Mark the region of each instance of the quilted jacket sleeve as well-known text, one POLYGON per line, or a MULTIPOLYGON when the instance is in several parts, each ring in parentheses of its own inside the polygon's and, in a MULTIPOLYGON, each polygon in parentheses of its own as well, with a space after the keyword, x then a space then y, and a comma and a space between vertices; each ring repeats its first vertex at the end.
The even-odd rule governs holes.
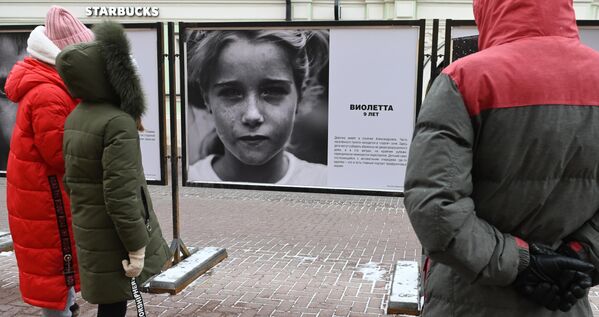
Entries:
POLYGON ((31 119, 34 135, 34 144, 46 164, 53 170, 60 174, 64 174, 64 163, 62 147, 63 143, 64 125, 67 117, 72 109, 72 102, 70 98, 67 94, 57 89, 40 89, 40 92, 31 99, 31 119))
POLYGON ((449 76, 442 74, 437 79, 429 92, 420 112, 411 146, 405 184, 405 205, 412 225, 425 251, 433 260, 451 267, 466 280, 493 285, 508 285, 514 280, 519 270, 520 256, 528 256, 528 252, 518 248, 515 237, 501 232, 491 224, 477 217, 475 206, 471 196, 473 190, 472 175, 474 133, 470 117, 467 111, 460 93, 454 82, 449 76))
POLYGON ((135 123, 129 115, 124 114, 110 120, 106 127, 104 141, 104 149, 102 158, 103 174, 103 187, 106 209, 114 224, 121 241, 128 251, 134 251, 140 249, 148 244, 149 237, 145 224, 143 205, 141 199, 140 186, 138 178, 138 161, 141 154, 138 143, 138 135, 135 123))

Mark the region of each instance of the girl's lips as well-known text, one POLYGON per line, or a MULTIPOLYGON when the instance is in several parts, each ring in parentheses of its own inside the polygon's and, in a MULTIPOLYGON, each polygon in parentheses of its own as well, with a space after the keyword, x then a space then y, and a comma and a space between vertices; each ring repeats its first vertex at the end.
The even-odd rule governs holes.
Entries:
POLYGON ((247 135, 239 138, 240 140, 245 141, 259 141, 266 140, 269 138, 263 135, 247 135))
POLYGON ((239 140, 248 145, 256 146, 268 140, 269 138, 265 136, 261 135, 247 135, 239 138, 239 140))

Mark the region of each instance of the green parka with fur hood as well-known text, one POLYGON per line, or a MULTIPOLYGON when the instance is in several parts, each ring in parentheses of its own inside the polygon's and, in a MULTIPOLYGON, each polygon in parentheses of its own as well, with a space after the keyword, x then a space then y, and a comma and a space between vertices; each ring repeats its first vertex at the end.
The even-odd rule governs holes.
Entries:
POLYGON ((145 106, 140 81, 130 55, 129 44, 121 25, 111 22, 105 22, 94 26, 96 41, 67 47, 57 57, 56 66, 72 95, 83 100, 68 117, 64 129, 64 151, 66 170, 64 181, 71 199, 74 236, 79 257, 82 297, 90 303, 99 304, 113 303, 132 299, 130 279, 126 277, 121 262, 128 257, 128 253, 146 246, 144 268, 137 280, 139 285, 151 276, 158 273, 170 257, 170 251, 159 226, 147 189, 142 165, 140 145, 136 122, 143 114, 145 106))

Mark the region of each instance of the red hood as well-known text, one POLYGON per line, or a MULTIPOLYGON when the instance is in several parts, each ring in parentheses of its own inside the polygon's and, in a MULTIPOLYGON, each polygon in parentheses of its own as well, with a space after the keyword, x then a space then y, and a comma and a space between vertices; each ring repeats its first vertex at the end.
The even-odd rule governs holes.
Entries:
POLYGON ((18 103, 30 90, 39 85, 49 83, 56 85, 68 93, 67 89, 61 78, 55 68, 50 65, 44 63, 33 58, 28 57, 21 61, 17 62, 8 75, 5 86, 6 96, 13 102, 18 103))
POLYGON ((479 30, 479 49, 482 50, 489 47, 506 43, 519 39, 527 37, 550 36, 558 36, 579 39, 573 4, 573 0, 475 0, 473 2, 475 20, 479 30))

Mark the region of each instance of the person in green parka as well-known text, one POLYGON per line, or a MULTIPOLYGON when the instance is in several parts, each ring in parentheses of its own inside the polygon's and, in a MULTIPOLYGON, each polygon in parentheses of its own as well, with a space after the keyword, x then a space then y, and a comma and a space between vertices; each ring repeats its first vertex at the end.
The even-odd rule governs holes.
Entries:
POLYGON ((79 258, 82 296, 86 301, 98 305, 98 316, 125 316, 127 300, 133 299, 131 283, 133 277, 139 286, 150 277, 160 272, 171 254, 153 210, 143 171, 138 130, 142 130, 141 117, 145 109, 143 94, 137 70, 130 54, 130 46, 122 26, 113 22, 104 22, 93 27, 96 40, 85 44, 69 46, 60 53, 56 62, 57 69, 73 96, 82 101, 68 117, 64 129, 65 184, 71 199, 74 237, 79 258))

